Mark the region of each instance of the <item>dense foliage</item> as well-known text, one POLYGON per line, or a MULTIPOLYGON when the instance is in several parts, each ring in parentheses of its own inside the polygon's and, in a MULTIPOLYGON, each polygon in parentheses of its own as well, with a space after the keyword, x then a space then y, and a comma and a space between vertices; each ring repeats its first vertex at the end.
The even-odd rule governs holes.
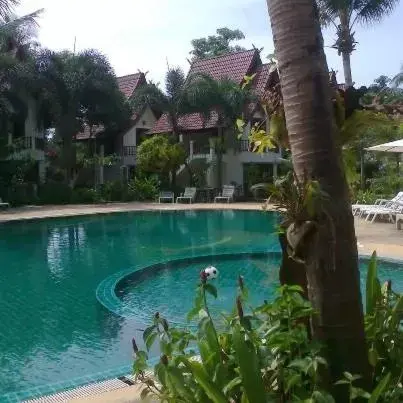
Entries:
POLYGON ((191 42, 193 49, 189 52, 192 57, 192 61, 205 58, 219 56, 228 53, 244 50, 246 49, 238 45, 231 45, 232 42, 241 40, 245 38, 243 32, 238 29, 233 30, 226 27, 216 29, 216 35, 211 35, 204 38, 193 39, 191 42))
POLYGON ((297 286, 284 286, 279 289, 277 297, 271 302, 265 301, 260 307, 251 307, 248 302, 248 291, 242 278, 239 278, 238 294, 233 312, 223 315, 223 320, 217 324, 217 318, 213 319, 209 310, 208 298, 217 298, 217 290, 206 278, 205 273, 201 272, 201 282, 197 288, 194 307, 187 317, 189 321, 197 319, 199 325, 182 329, 171 327, 165 318, 158 313, 154 316, 153 323, 144 331, 143 338, 148 352, 156 343, 161 353, 160 361, 154 366, 154 376, 146 375, 148 353, 139 349, 133 338, 133 346, 135 354, 134 373, 144 384, 142 397, 151 396, 167 402, 264 402, 271 401, 336 402, 332 395, 344 387, 347 401, 363 398, 373 402, 399 402, 402 398, 403 335, 401 327, 403 316, 403 296, 393 292, 390 281, 381 286, 377 277, 376 254, 369 263, 366 287, 366 335, 369 349, 368 355, 372 371, 372 378, 366 392, 363 387, 359 374, 346 373, 334 386, 327 383, 327 354, 322 344, 311 340, 307 325, 315 313, 310 304, 301 295, 301 289, 297 286))

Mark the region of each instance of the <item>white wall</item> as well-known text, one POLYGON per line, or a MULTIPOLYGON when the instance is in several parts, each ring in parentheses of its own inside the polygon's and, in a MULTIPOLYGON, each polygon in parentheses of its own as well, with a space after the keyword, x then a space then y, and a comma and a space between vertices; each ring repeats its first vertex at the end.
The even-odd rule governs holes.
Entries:
POLYGON ((145 129, 151 129, 155 123, 156 119, 152 111, 148 106, 143 113, 138 119, 135 125, 126 132, 123 137, 123 146, 134 146, 137 144, 136 133, 136 129, 140 128, 145 129))

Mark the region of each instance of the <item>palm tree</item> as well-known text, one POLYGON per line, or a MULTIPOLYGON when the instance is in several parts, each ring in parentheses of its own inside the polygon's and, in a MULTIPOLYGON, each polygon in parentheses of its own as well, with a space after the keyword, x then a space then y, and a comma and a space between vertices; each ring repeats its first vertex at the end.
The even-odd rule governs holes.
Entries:
POLYGON ((353 86, 350 57, 356 46, 355 32, 353 30, 357 23, 368 24, 379 21, 386 15, 392 12, 400 0, 316 0, 320 11, 321 24, 326 25, 333 25, 336 29, 336 40, 333 46, 338 52, 342 56, 345 81, 347 87, 353 86))
POLYGON ((296 234, 303 235, 298 231, 312 225, 311 234, 304 238, 303 261, 306 267, 309 299, 318 314, 312 324, 313 336, 324 341, 327 345, 331 379, 338 379, 343 371, 362 374, 365 378, 368 373, 367 352, 365 340, 362 303, 361 299, 356 241, 348 188, 341 162, 341 151, 338 142, 332 107, 328 68, 323 48, 323 42, 316 3, 311 0, 267 0, 280 76, 285 114, 294 169, 296 175, 301 183, 314 179, 318 181, 321 191, 325 192, 326 196, 322 195, 320 205, 315 212, 315 224, 304 222, 294 224, 296 234))
POLYGON ((19 5, 20 1, 21 0, 0 0, 0 18, 2 18, 10 14, 13 10, 15 6, 19 5))
POLYGON ((130 111, 118 87, 115 75, 111 66, 107 59, 97 51, 87 50, 76 54, 66 51, 57 53, 45 50, 37 55, 36 62, 38 80, 41 84, 50 114, 56 137, 63 143, 63 165, 66 175, 66 180, 71 186, 76 159, 73 144, 73 138, 85 124, 91 127, 101 125, 107 128, 117 129, 124 124, 130 115, 130 111))
POLYGON ((393 85, 393 86, 398 87, 403 84, 403 64, 401 67, 401 71, 393 77, 391 81, 393 85))
POLYGON ((243 89, 237 84, 228 78, 223 78, 216 80, 207 74, 199 74, 188 77, 187 104, 188 108, 203 115, 206 121, 209 120, 213 111, 218 115, 217 121, 218 125, 218 136, 214 139, 214 147, 216 159, 215 164, 218 188, 222 188, 222 166, 223 154, 225 150, 225 143, 224 128, 235 131, 235 121, 242 115, 249 103, 256 99, 248 89, 243 89))

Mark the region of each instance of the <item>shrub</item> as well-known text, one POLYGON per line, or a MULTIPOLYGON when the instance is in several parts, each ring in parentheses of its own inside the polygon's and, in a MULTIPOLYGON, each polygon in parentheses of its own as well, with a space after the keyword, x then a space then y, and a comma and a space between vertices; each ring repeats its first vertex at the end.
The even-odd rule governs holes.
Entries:
POLYGON ((107 182, 103 185, 100 188, 100 196, 101 194, 103 200, 108 201, 121 201, 126 200, 127 196, 127 191, 126 187, 122 182, 121 180, 114 180, 116 181, 111 181, 107 182))
POLYGON ((310 402, 336 402, 331 393, 341 387, 349 395, 344 401, 369 398, 371 402, 401 402, 403 395, 401 380, 403 359, 402 354, 403 344, 401 327, 403 307, 403 297, 392 292, 389 285, 382 289, 377 278, 375 254, 370 263, 367 280, 366 303, 367 308, 366 329, 369 346, 369 360, 373 368, 372 395, 356 385, 359 375, 344 372, 343 378, 334 385, 327 385, 327 364, 322 346, 308 337, 306 322, 314 315, 310 303, 301 296, 301 289, 296 286, 284 286, 279 289, 278 297, 274 301, 255 308, 248 306, 248 293, 240 276, 239 289, 233 314, 224 316, 224 326, 217 326, 210 314, 208 304, 208 293, 216 299, 217 291, 213 285, 207 282, 205 272, 201 272, 201 281, 197 289, 194 307, 188 315, 188 319, 198 318, 197 330, 171 328, 166 319, 156 313, 153 322, 142 334, 147 351, 139 350, 136 340, 132 341, 135 358, 133 370, 137 378, 145 384, 141 397, 151 396, 161 401, 184 402, 249 402, 253 403, 301 401, 310 402), (148 352, 155 343, 159 344, 161 358, 154 368, 154 378, 146 375, 148 352))
POLYGON ((68 185, 63 183, 57 182, 49 182, 39 186, 38 192, 39 202, 42 204, 67 204, 71 202, 72 190, 68 185))
POLYGON ((101 201, 101 194, 96 189, 92 188, 77 188, 72 191, 71 199, 71 203, 78 203, 76 204, 85 203, 97 203, 101 201))
POLYGON ((130 181, 128 186, 129 190, 129 196, 130 200, 139 200, 137 201, 153 200, 157 197, 159 189, 159 180, 154 176, 149 177, 136 177, 131 181, 130 181))

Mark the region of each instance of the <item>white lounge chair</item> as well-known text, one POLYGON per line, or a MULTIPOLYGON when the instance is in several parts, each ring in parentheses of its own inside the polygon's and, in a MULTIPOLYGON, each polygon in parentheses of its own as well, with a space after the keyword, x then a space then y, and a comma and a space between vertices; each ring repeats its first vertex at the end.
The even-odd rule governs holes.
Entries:
POLYGON ((231 185, 224 185, 223 188, 222 193, 214 198, 214 203, 218 203, 216 202, 221 200, 224 201, 225 201, 228 203, 231 201, 233 201, 235 191, 235 187, 231 185))
POLYGON ((384 206, 385 207, 391 203, 397 202, 398 201, 403 200, 403 192, 399 192, 394 198, 389 200, 387 199, 377 199, 373 205, 363 204, 353 204, 352 207, 353 215, 358 215, 361 217, 367 208, 368 209, 376 208, 382 206, 384 206))
POLYGON ((181 196, 177 197, 176 202, 177 203, 187 200, 190 204, 194 202, 196 195, 197 189, 193 187, 191 188, 185 188, 185 191, 181 196))
POLYGON ((170 191, 161 191, 159 195, 159 203, 163 202, 167 202, 174 203, 174 193, 170 191))
POLYGON ((4 203, 0 197, 0 207, 1 209, 5 209, 9 208, 9 203, 5 202, 4 203))
POLYGON ((363 215, 366 215, 366 221, 372 220, 370 222, 373 223, 378 216, 388 216, 391 222, 395 222, 393 217, 399 214, 403 213, 403 201, 399 201, 392 203, 390 203, 385 206, 377 206, 367 209, 363 210, 363 215), (372 219, 371 218, 372 215, 372 219))

